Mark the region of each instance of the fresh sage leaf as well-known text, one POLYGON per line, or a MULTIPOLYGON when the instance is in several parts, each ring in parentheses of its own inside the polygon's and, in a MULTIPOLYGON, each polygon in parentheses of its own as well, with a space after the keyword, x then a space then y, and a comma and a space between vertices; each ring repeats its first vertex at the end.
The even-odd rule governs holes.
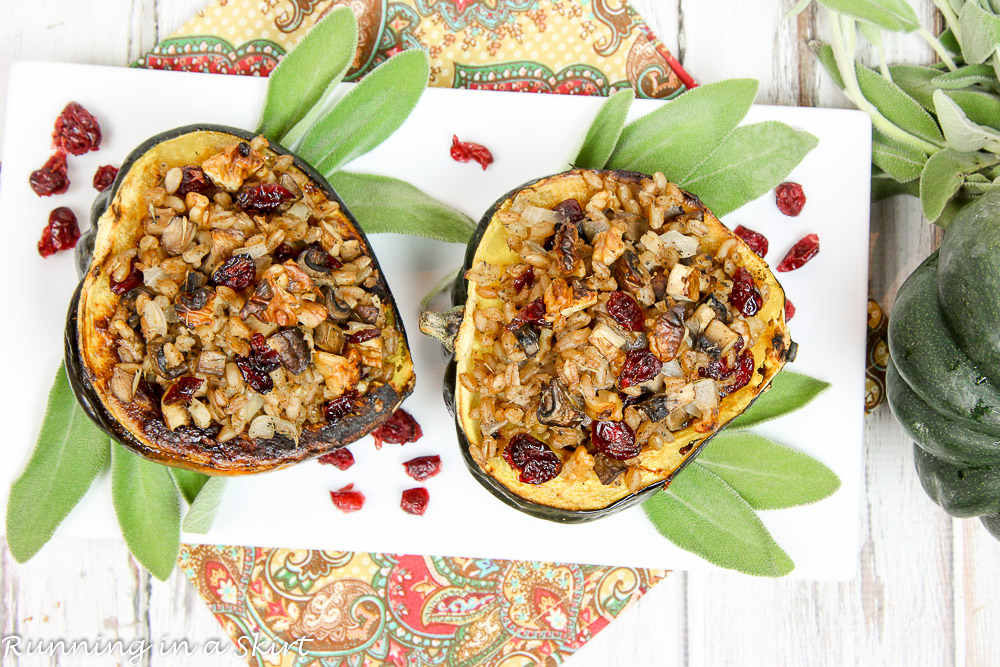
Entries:
POLYGON ((208 479, 192 502, 183 520, 182 528, 186 533, 205 534, 210 530, 221 503, 228 480, 228 478, 219 476, 213 476, 208 479))
POLYGON ((784 19, 789 19, 796 16, 802 12, 811 4, 812 0, 798 0, 783 16, 784 19))
POLYGON ((949 147, 960 152, 975 152, 983 149, 996 153, 1000 153, 1000 132, 991 128, 983 127, 969 120, 965 113, 957 103, 943 91, 935 91, 934 98, 937 115, 949 147))
POLYGON ((784 180, 795 166, 818 144, 818 140, 812 135, 776 121, 766 121, 736 128, 723 142, 690 176, 679 181, 683 187, 697 193, 707 206, 720 218, 773 189, 784 180))
POLYGON ((194 471, 178 468, 168 467, 168 470, 173 478, 175 485, 183 498, 189 505, 193 502, 207 482, 212 478, 210 476, 194 471))
POLYGON ((962 90, 947 91, 948 96, 960 107, 970 121, 979 125, 990 127, 996 130, 1000 130, 1000 97, 985 92, 962 90))
POLYGON ((959 18, 962 36, 962 54, 967 63, 974 64, 984 63, 994 55, 1000 47, 1000 17, 983 9, 977 2, 969 1, 963 6, 959 18))
POLYGON ((358 35, 357 21, 350 7, 337 7, 314 25, 294 48, 283 57, 268 77, 268 87, 261 119, 256 132, 274 141, 283 140, 286 134, 313 109, 318 109, 321 100, 343 77, 355 57, 358 35))
POLYGON ((919 198, 919 181, 917 180, 902 183, 887 175, 883 174, 872 177, 871 186, 871 201, 877 202, 895 195, 911 195, 919 198))
POLYGON ((782 416, 804 407, 831 385, 827 382, 785 369, 774 378, 769 389, 762 393, 746 411, 729 423, 726 430, 730 431, 749 428, 782 416))
POLYGON ((345 172, 338 172, 326 175, 331 184, 344 200, 366 233, 396 233, 414 235, 454 243, 467 243, 475 227, 475 223, 466 215, 430 197, 414 186, 399 180, 383 176, 345 172))
POLYGON ((696 87, 670 102, 627 125, 608 163, 610 168, 637 171, 650 174, 660 170, 673 182, 682 182, 705 160, 705 156, 721 143, 745 116, 754 100, 759 82, 752 79, 731 79, 696 87))
POLYGON ((930 222, 936 222, 941 217, 947 203, 958 191, 967 175, 990 165, 990 160, 981 154, 960 152, 950 148, 946 148, 930 156, 921 175, 920 182, 920 198, 924 216, 930 222))
POLYGON ((329 174, 382 143, 401 126, 415 106, 427 85, 429 74, 429 61, 426 52, 420 49, 410 49, 393 56, 367 75, 316 122, 304 137, 298 151, 299 155, 322 173, 329 174))
POLYGON ((930 67, 911 65, 896 65, 889 68, 894 83, 927 110, 933 112, 934 108, 933 101, 933 93, 937 89, 932 82, 941 74, 940 70, 930 67))
POLYGON ((933 117, 914 99, 908 95, 896 84, 887 80, 879 74, 859 63, 855 63, 857 78, 860 90, 867 100, 890 122, 909 133, 933 143, 940 145, 944 141, 941 132, 933 117))
POLYGON ((875 25, 889 31, 900 32, 910 32, 919 28, 919 22, 912 8, 903 0, 817 0, 820 4, 833 12, 875 25))
POLYGON ((642 505, 646 515, 661 534, 679 547, 696 554, 715 565, 757 576, 781 577, 792 571, 794 564, 788 556, 776 543, 747 501, 717 475, 706 468, 692 464, 662 491, 655 494, 642 505))
POLYGON ((996 85, 993 69, 989 64, 978 64, 961 67, 954 71, 941 74, 932 80, 932 84, 942 90, 955 90, 964 89, 976 85, 985 85, 991 87, 996 85))
POLYGON ((615 93, 605 101, 590 128, 578 155, 572 163, 577 167, 589 169, 603 169, 615 148, 624 128, 628 112, 635 95, 631 88, 626 88, 615 93))
POLYGON ((927 154, 920 150, 907 144, 896 141, 876 131, 873 138, 872 151, 872 162, 897 181, 904 183, 918 179, 927 160, 927 154))
POLYGON ((36 444, 24 469, 11 486, 6 515, 6 537, 9 549, 16 561, 23 563, 33 557, 52 536, 59 525, 82 498, 106 463, 109 453, 109 438, 90 419, 78 404, 67 379, 64 366, 60 365, 48 397, 45 413, 36 444))
POLYGON ((179 551, 180 537, 180 508, 178 492, 167 467, 147 460, 115 442, 112 446, 111 466, 112 496, 117 517, 125 541, 133 555, 156 579, 165 580, 172 574, 179 551))
MULTIPOLYGON (((813 41, 810 45, 817 57, 817 58, 834 82, 841 90, 845 90, 845 84, 836 62, 834 52, 830 45, 817 41, 813 41)), ((936 70, 934 74, 939 74, 936 70)))
POLYGON ((695 462, 718 475, 756 510, 768 510, 781 509, 813 503, 828 497, 840 487, 840 481, 835 473, 819 461, 801 452, 778 444, 763 436, 748 432, 731 432, 727 430, 717 435, 707 444, 695 462))
POLYGON ((1000 183, 996 183, 988 181, 983 182, 971 181, 973 174, 968 177, 961 189, 962 193, 969 197, 976 197, 1000 189, 1000 183))

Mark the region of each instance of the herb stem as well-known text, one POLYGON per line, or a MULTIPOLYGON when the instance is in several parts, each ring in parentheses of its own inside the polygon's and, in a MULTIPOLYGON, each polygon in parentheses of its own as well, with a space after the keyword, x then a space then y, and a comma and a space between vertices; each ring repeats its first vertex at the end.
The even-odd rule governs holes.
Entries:
POLYGON ((960 22, 950 5, 949 0, 932 0, 935 5, 944 17, 949 29, 951 29, 957 41, 961 44, 961 31, 960 22))
POLYGON ((940 41, 924 28, 920 27, 917 32, 920 36, 924 38, 939 57, 951 71, 955 71, 957 67, 954 61, 943 46, 940 41))
POLYGON ((783 19, 789 19, 795 17, 807 8, 812 1, 813 0, 799 0, 784 14, 783 19))
POLYGON ((420 304, 421 310, 426 310, 431 302, 438 294, 447 289, 457 280, 462 267, 459 267, 447 275, 442 279, 425 295, 420 304))

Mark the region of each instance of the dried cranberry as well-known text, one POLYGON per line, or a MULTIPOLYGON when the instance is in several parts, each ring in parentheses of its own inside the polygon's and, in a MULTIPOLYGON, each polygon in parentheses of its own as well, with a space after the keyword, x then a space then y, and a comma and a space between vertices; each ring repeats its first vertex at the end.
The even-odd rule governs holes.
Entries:
POLYGON ((423 481, 438 474, 441 468, 441 460, 439 455, 418 457, 407 461, 403 464, 408 475, 415 480, 419 481, 423 481))
POLYGON ((644 327, 645 313, 637 301, 627 293, 620 291, 614 291, 607 302, 608 313, 622 326, 631 331, 642 331, 644 327))
POLYGON ((208 181, 204 172, 200 167, 189 165, 182 167, 182 176, 175 193, 179 197, 185 197, 187 193, 194 192, 202 195, 210 189, 211 183, 208 181))
POLYGON ((526 288, 532 287, 535 281, 535 276, 532 268, 529 267, 516 277, 513 279, 513 286, 516 291, 519 292, 526 288))
POLYGON ((168 405, 180 402, 187 404, 190 402, 194 395, 204 382, 204 380, 193 376, 182 376, 169 388, 163 398, 163 403, 168 405))
POLYGON ((226 261, 212 274, 211 279, 212 284, 218 286, 226 286, 236 290, 242 290, 253 284, 256 276, 256 264, 251 256, 245 253, 235 255, 226 261))
POLYGON ((324 415, 327 421, 334 424, 355 411, 359 397, 357 391, 353 390, 349 390, 339 397, 329 401, 325 407, 324 411, 324 415))
POLYGON ((43 230, 42 236, 37 246, 39 254, 43 257, 48 257, 57 252, 75 247, 80 236, 80 232, 75 214, 68 207, 60 207, 53 210, 50 214, 48 224, 43 230))
POLYGON ((735 235, 741 239, 749 246, 752 251, 762 258, 766 255, 769 246, 768 239, 760 233, 739 225, 734 230, 735 235))
POLYGON ((265 394, 274 388, 273 381, 269 374, 255 364, 251 357, 238 356, 234 359, 246 383, 255 391, 261 394, 265 394))
POLYGON ((99 123, 93 115, 76 102, 70 102, 64 109, 56 121, 53 137, 54 146, 74 155, 81 155, 99 148, 102 136, 99 123))
POLYGON ((639 455, 641 447, 635 440, 635 434, 631 427, 625 422, 613 421, 595 421, 591 425, 591 440, 594 446, 602 453, 610 458, 617 460, 625 460, 633 458, 639 455))
POLYGON ((128 274, 120 281, 116 281, 113 276, 109 277, 109 286, 111 291, 116 295, 123 296, 136 287, 143 284, 143 274, 136 265, 135 259, 130 259, 128 274))
POLYGON ((105 165, 99 167, 95 173, 92 183, 94 188, 98 191, 102 192, 111 186, 118 172, 118 168, 110 165, 105 165))
POLYGON ((782 213, 788 216, 798 216, 803 208, 806 201, 802 186, 800 184, 792 182, 785 182, 778 185, 775 190, 776 200, 777 206, 782 213))
POLYGON ((472 160, 480 164, 484 171, 494 160, 492 153, 484 146, 480 144, 471 142, 463 142, 458 139, 456 135, 453 135, 453 142, 450 150, 451 158, 459 162, 468 162, 472 160))
POLYGON ((274 211, 293 198, 293 194, 286 188, 277 184, 262 184, 248 187, 239 192, 236 199, 237 206, 247 212, 253 214, 266 214, 274 211))
POLYGON ((567 221, 574 223, 578 222, 584 218, 584 213, 577 199, 567 199, 555 205, 552 210, 557 212, 563 215, 567 221))
POLYGON ((319 463, 333 465, 341 470, 347 470, 356 462, 350 450, 345 447, 335 450, 332 452, 321 456, 317 459, 319 463))
POLYGON ((277 369, 281 364, 278 351, 268 345, 265 338, 262 334, 256 333, 251 336, 251 358, 256 365, 263 370, 268 373, 277 369))
POLYGON ((350 484, 336 491, 330 491, 332 501, 336 507, 345 513, 349 513, 357 511, 361 509, 365 501, 365 496, 359 491, 353 489, 354 484, 350 484))
POLYGON ((785 318, 786 322, 793 318, 795 314, 796 310, 794 305, 791 300, 786 297, 784 309, 785 313, 785 318))
POLYGON ((383 443, 404 444, 417 441, 423 435, 420 426, 410 414, 399 407, 386 422, 372 432, 375 443, 376 449, 380 449, 383 443))
POLYGON ((403 491, 401 499, 401 508, 403 511, 413 515, 423 515, 429 502, 429 493, 425 488, 417 487, 403 491))
POLYGON ((33 171, 29 178, 29 183, 33 191, 40 196, 50 196, 54 194, 61 194, 66 192, 70 184, 67 174, 66 154, 59 149, 40 169, 33 171))
POLYGON ((503 453, 504 460, 513 468, 520 472, 519 479, 522 483, 535 484, 542 484, 556 477, 562 471, 562 463, 558 455, 545 444, 527 433, 520 432, 512 436, 503 453))
POLYGON ((737 360, 735 370, 735 378, 732 383, 727 386, 720 387, 720 391, 724 396, 732 393, 747 385, 752 377, 754 370, 755 362, 752 352, 748 349, 743 352, 737 360))
POLYGON ((288 243, 283 243, 276 247, 272 254, 272 262, 275 264, 281 264, 291 259, 296 258, 296 252, 288 243))
POLYGON ((523 324, 527 323, 547 327, 551 325, 544 319, 545 313, 545 307, 543 299, 540 297, 521 308, 510 323, 506 327, 507 330, 512 332, 523 324))
POLYGON ((717 380, 724 380, 729 378, 736 372, 736 368, 729 367, 725 360, 720 359, 710 361, 706 366, 698 368, 698 373, 700 377, 707 378, 711 378, 717 380))
POLYGON ((360 329, 346 336, 346 341, 349 343, 360 343, 377 338, 381 335, 381 329, 376 327, 372 327, 368 328, 360 329))
POLYGON ((663 363, 647 348, 631 351, 627 353, 625 362, 619 375, 618 382, 620 388, 624 389, 653 379, 662 371, 663 363))
POLYGON ((751 275, 745 268, 739 267, 733 277, 733 287, 728 300, 746 317, 752 317, 758 312, 763 302, 762 296, 751 275))
POLYGON ((796 242, 775 269, 780 272, 787 272, 800 268, 817 255, 820 249, 818 235, 814 234, 809 234, 796 242))

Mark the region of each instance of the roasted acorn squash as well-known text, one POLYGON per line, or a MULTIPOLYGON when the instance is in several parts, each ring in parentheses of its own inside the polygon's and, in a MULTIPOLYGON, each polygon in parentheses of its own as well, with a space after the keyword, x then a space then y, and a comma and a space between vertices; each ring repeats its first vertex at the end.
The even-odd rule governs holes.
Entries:
POLYGON ((784 292, 765 262, 714 217, 698 199, 662 178, 629 172, 573 170, 532 181, 501 197, 483 216, 469 245, 463 271, 452 293, 454 308, 446 313, 423 313, 421 331, 442 341, 453 356, 445 374, 445 402, 455 417, 461 450, 473 476, 494 495, 515 508, 543 519, 572 523, 594 520, 635 504, 670 481, 717 431, 746 409, 796 351, 784 323, 784 292), (743 295, 729 300, 736 273, 743 295))
POLYGON ((127 157, 112 187, 99 196, 92 210, 91 229, 77 247, 77 264, 83 276, 67 315, 66 364, 77 399, 99 426, 126 447, 154 461, 211 474, 230 475, 264 472, 312 458, 358 440, 388 419, 414 387, 414 372, 403 324, 381 270, 363 231, 331 186, 307 164, 280 146, 236 128, 199 125, 174 129, 147 140, 127 157))

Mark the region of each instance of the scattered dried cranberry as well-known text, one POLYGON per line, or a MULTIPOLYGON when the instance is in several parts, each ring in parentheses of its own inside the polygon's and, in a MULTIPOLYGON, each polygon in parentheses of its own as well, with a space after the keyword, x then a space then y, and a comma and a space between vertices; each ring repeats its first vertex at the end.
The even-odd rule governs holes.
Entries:
POLYGON ((622 389, 649 381, 656 377, 662 371, 663 363, 647 348, 631 351, 627 353, 625 362, 619 375, 618 384, 622 389))
POLYGON ((59 149, 40 169, 33 171, 29 178, 29 183, 33 191, 40 196, 48 196, 65 193, 70 184, 67 174, 66 154, 59 149))
POLYGON ((265 394, 274 388, 273 381, 269 374, 253 362, 252 357, 236 356, 235 361, 246 383, 255 391, 261 394, 265 394))
POLYGON ((720 359, 710 361, 706 366, 698 368, 698 373, 700 377, 718 380, 724 380, 729 378, 736 372, 736 368, 728 366, 725 360, 720 359))
POLYGON ((37 246, 39 254, 43 257, 48 257, 57 252, 75 247, 80 236, 80 232, 75 214, 68 207, 60 207, 53 210, 50 214, 48 224, 43 230, 42 236, 37 246))
POLYGON ((262 214, 269 213, 274 211, 293 198, 293 194, 283 186, 276 184, 261 184, 248 187, 239 192, 236 199, 237 206, 247 212, 253 214, 262 214))
POLYGON ((450 150, 451 158, 459 162, 468 162, 472 160, 480 164, 484 171, 494 160, 492 153, 484 146, 480 144, 471 142, 463 142, 458 139, 456 135, 453 135, 453 142, 450 150))
POLYGON ((745 268, 739 267, 733 277, 733 287, 728 300, 746 317, 752 317, 758 312, 763 302, 762 296, 751 275, 745 268))
POLYGON ((574 223, 578 222, 584 218, 584 213, 577 199, 566 199, 554 206, 552 210, 557 212, 563 215, 567 221, 574 223))
POLYGON ((441 460, 439 455, 417 457, 405 462, 404 465, 407 474, 416 481, 423 481, 438 474, 441 468, 441 460))
POLYGON ((267 344, 265 337, 262 334, 256 333, 251 336, 251 357, 254 362, 267 373, 276 370, 281 364, 278 352, 267 344))
POLYGON ((90 151, 98 150, 102 137, 99 123, 93 115, 76 102, 70 102, 64 109, 56 121, 53 137, 54 146, 74 155, 81 155, 90 151))
POLYGON ((796 310, 794 305, 791 300, 786 297, 784 309, 785 313, 785 318, 786 322, 793 318, 795 314, 796 310))
POLYGON ((511 322, 506 327, 507 330, 512 332, 518 328, 523 324, 527 323, 547 327, 551 325, 544 319, 545 313, 545 307, 543 299, 539 298, 527 304, 520 309, 511 322))
POLYGON ((513 468, 520 472, 519 479, 522 483, 535 484, 542 484, 554 478, 561 472, 562 463, 558 455, 545 444, 527 433, 521 432, 512 436, 503 453, 504 460, 513 468))
POLYGON ((429 502, 429 493, 425 488, 417 487, 403 491, 401 499, 401 508, 403 511, 413 515, 423 515, 429 502))
POLYGON ((806 203, 806 198, 802 187, 800 184, 792 182, 785 182, 778 185, 775 190, 776 200, 777 206, 782 213, 788 216, 798 216, 806 203))
POLYGON ((245 253, 235 255, 226 261, 212 274, 211 279, 212 284, 218 286, 226 286, 236 290, 242 290, 253 284, 256 276, 256 264, 251 256, 245 253))
POLYGON ((642 331, 644 327, 645 313, 637 301, 630 295, 621 291, 614 291, 607 302, 608 313, 622 326, 631 331, 642 331))
POLYGON ((787 272, 800 268, 817 255, 820 249, 818 235, 814 234, 809 234, 796 242, 775 269, 780 272, 787 272))
POLYGON ((116 295, 123 296, 136 287, 143 284, 143 273, 138 269, 134 257, 129 262, 129 272, 122 281, 116 281, 113 276, 109 277, 109 286, 111 291, 116 295))
POLYGON ((532 268, 529 267, 516 277, 513 279, 513 286, 516 291, 519 292, 526 288, 532 287, 535 281, 535 276, 532 268))
POLYGON ((417 441, 423 435, 420 426, 410 414, 399 407, 386 422, 372 432, 375 443, 376 449, 380 449, 383 443, 404 444, 417 441))
POLYGON ((272 262, 275 264, 281 264, 290 259, 296 259, 296 252, 288 243, 283 243, 276 247, 272 254, 272 262))
POLYGON ((92 184, 97 191, 102 192, 111 186, 118 172, 118 168, 110 165, 105 165, 98 168, 93 178, 92 184))
POLYGON ((324 411, 324 415, 327 421, 331 423, 335 423, 353 412, 356 408, 359 396, 356 390, 349 390, 339 397, 329 401, 325 407, 324 411))
POLYGON ((760 233, 740 225, 735 228, 734 233, 748 245, 752 251, 762 258, 766 255, 769 246, 768 239, 760 233))
POLYGON ((341 470, 347 470, 356 462, 350 450, 345 447, 321 456, 317 459, 319 463, 333 465, 341 470))
POLYGON ((187 165, 182 168, 182 176, 179 184, 175 192, 176 196, 183 198, 190 192, 194 192, 202 195, 210 189, 211 183, 208 181, 204 172, 200 167, 187 165))
POLYGON ((204 380, 193 376, 182 376, 169 388, 163 398, 163 403, 168 405, 180 402, 187 404, 190 402, 194 395, 204 382, 204 380))
POLYGON ((595 421, 591 425, 591 441, 598 450, 610 458, 617 460, 625 460, 639 456, 641 446, 635 441, 635 434, 631 427, 625 422, 611 421, 595 421))
POLYGON ((381 335, 381 329, 376 327, 372 327, 368 328, 360 329, 346 336, 346 341, 349 343, 360 343, 377 338, 381 335))
POLYGON ((339 509, 345 513, 349 513, 357 511, 361 509, 365 501, 365 496, 359 491, 353 489, 354 485, 350 484, 336 491, 330 492, 333 503, 339 509))
POLYGON ((735 378, 732 383, 727 386, 720 387, 720 392, 724 395, 730 394, 740 389, 748 384, 753 375, 755 363, 752 352, 748 349, 743 352, 737 360, 735 371, 735 378))

